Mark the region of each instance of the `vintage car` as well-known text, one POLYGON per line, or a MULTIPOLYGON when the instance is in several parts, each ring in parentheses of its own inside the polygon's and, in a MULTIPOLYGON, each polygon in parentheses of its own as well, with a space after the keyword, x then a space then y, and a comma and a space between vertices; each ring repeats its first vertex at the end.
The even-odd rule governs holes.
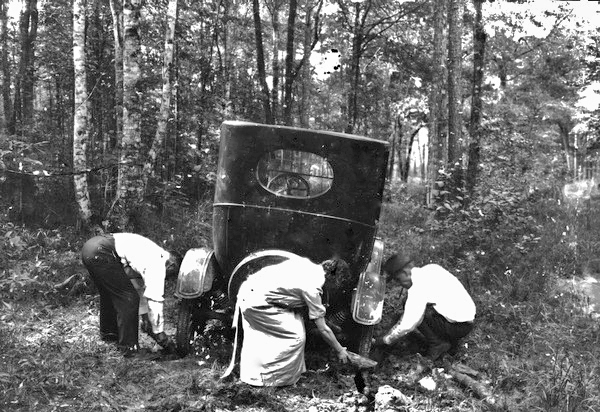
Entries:
POLYGON ((191 248, 185 255, 177 282, 175 294, 179 299, 179 306, 176 342, 180 356, 188 355, 210 319, 230 320, 239 287, 248 276, 265 266, 282 262, 291 253, 306 257, 317 263, 336 255, 344 259, 360 278, 352 296, 328 296, 327 319, 344 338, 351 350, 364 355, 370 350, 374 325, 381 320, 385 288, 380 272, 384 243, 376 236, 383 194, 389 150, 386 142, 354 135, 226 120, 221 127, 220 148, 213 209, 213 248, 191 248))

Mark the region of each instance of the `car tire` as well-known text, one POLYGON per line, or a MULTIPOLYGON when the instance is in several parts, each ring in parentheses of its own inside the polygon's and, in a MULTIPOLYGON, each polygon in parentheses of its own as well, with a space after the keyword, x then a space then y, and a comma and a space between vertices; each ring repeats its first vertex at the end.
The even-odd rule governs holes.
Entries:
POLYGON ((368 357, 371 350, 373 336, 374 330, 374 325, 363 325, 359 329, 360 331, 360 335, 358 343, 357 353, 362 356, 368 357))
POLYGON ((182 299, 179 303, 178 319, 175 340, 176 340, 177 352, 181 357, 185 357, 192 351, 196 338, 202 335, 207 321, 206 317, 202 315, 202 312, 200 308, 202 302, 197 299, 182 299))

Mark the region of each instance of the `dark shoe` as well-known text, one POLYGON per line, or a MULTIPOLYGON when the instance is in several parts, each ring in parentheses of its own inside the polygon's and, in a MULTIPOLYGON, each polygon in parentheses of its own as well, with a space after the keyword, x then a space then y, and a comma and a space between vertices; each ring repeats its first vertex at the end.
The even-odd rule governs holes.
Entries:
POLYGON ((134 345, 136 346, 126 348, 126 349, 122 350, 124 357, 128 359, 137 360, 141 360, 141 361, 145 360, 152 361, 157 360, 161 358, 161 354, 157 352, 152 352, 145 349, 138 349, 138 345, 134 345))
POLYGON ((130 359, 138 361, 157 361, 161 359, 162 355, 158 352, 140 351, 127 358, 130 359))
POLYGON ((442 342, 431 346, 430 347, 428 351, 427 356, 430 360, 434 361, 436 360, 446 353, 447 353, 450 348, 451 348, 451 344, 448 342, 442 342))

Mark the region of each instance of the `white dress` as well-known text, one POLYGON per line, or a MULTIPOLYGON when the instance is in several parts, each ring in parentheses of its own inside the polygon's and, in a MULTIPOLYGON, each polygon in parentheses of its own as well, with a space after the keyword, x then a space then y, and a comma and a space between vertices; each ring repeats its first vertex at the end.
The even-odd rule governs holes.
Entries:
POLYGON ((238 314, 242 314, 243 338, 240 363, 240 378, 243 382, 256 386, 281 386, 295 384, 306 369, 304 357, 305 337, 305 329, 303 317, 297 309, 308 307, 309 320, 325 316, 325 309, 321 299, 324 274, 323 267, 299 256, 281 263, 263 268, 251 276, 242 284, 238 293, 234 326, 237 326, 238 314))

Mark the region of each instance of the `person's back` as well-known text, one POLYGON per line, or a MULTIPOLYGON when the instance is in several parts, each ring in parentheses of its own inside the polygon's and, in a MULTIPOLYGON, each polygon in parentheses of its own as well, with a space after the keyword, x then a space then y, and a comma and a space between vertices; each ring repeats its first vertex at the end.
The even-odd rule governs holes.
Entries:
POLYGON ((464 322, 471 321, 475 318, 476 307, 471 297, 458 278, 439 265, 435 264, 429 264, 419 268, 416 267, 412 269, 412 276, 413 286, 408 290, 409 295, 418 293, 424 295, 428 303, 433 304, 437 312, 444 316, 448 320, 454 322, 464 322))

